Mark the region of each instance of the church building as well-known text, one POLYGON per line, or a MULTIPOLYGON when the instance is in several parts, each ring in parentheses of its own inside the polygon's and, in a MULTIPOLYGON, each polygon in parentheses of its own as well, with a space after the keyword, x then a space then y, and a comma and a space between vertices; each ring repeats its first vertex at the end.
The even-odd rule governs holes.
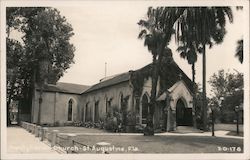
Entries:
MULTIPOLYGON (((37 86, 32 100, 31 123, 37 123, 39 119, 41 124, 50 126, 61 125, 70 125, 77 121, 88 122, 95 122, 104 121, 107 114, 115 110, 134 116, 133 122, 127 124, 133 126, 138 125, 145 126, 147 122, 147 117, 149 110, 148 106, 150 99, 152 80, 151 76, 152 70, 152 63, 142 68, 134 71, 130 71, 105 78, 98 83, 91 86, 58 82, 56 85, 50 84, 45 84, 42 91, 37 86)), ((195 112, 193 106, 193 99, 192 95, 193 87, 193 83, 172 59, 172 62, 162 63, 159 74, 157 89, 157 106, 155 109, 153 121, 155 129, 164 127, 168 131, 173 131, 179 126, 193 126, 193 117, 195 112)))

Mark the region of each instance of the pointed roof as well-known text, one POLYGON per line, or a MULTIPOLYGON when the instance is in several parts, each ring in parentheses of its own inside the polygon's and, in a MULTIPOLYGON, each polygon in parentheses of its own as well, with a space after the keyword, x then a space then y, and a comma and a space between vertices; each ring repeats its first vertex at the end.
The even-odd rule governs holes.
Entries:
POLYGON ((184 84, 185 88, 186 87, 190 94, 192 94, 192 93, 186 84, 183 80, 179 80, 179 81, 174 84, 174 85, 167 89, 167 91, 166 91, 160 95, 158 96, 157 101, 161 101, 166 99, 167 98, 167 94, 169 94, 175 90, 180 84, 184 84))
POLYGON ((52 84, 47 84, 45 85, 43 90, 45 91, 52 92, 71 93, 72 94, 80 94, 89 88, 89 86, 84 85, 76 84, 61 82, 57 82, 56 85, 52 84))

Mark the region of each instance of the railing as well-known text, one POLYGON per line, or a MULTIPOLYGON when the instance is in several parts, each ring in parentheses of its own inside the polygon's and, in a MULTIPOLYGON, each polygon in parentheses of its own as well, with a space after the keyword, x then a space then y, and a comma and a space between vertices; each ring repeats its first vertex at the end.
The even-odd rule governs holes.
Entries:
POLYGON ((60 131, 56 130, 48 131, 50 130, 46 127, 42 127, 35 124, 30 123, 21 121, 20 126, 29 132, 35 135, 35 137, 37 137, 42 141, 46 141, 50 142, 51 146, 51 147, 58 146, 65 148, 66 153, 79 153, 83 147, 89 147, 92 151, 92 147, 75 140, 76 135, 74 134, 66 134, 60 133, 58 132, 60 131), (80 147, 81 149, 79 149, 80 147))
MULTIPOLYGON (((46 141, 50 142, 51 146, 52 147, 57 146, 57 145, 61 147, 74 147, 73 142, 73 137, 76 135, 70 134, 63 134, 58 132, 60 131, 56 130, 48 131, 50 130, 46 127, 42 127, 35 124, 30 123, 22 121, 21 120, 20 126, 29 132, 35 135, 35 137, 37 137, 42 141, 46 141)), ((72 150, 66 150, 67 153, 73 153, 72 150)))
POLYGON ((86 148, 88 147, 91 151, 92 149, 92 147, 87 145, 75 140, 72 140, 72 144, 74 148, 75 147, 77 148, 71 152, 76 153, 78 153, 82 151, 83 151, 83 147, 87 147, 86 148))
POLYGON ((56 135, 56 144, 62 147, 66 147, 68 144, 67 145, 68 141, 68 137, 63 137, 63 135, 59 133, 59 134, 56 135))

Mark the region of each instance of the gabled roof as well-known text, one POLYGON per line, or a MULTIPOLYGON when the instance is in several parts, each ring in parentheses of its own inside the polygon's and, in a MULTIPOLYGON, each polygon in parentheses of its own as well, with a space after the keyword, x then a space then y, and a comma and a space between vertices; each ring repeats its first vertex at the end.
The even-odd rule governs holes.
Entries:
POLYGON ((85 90, 89 88, 89 86, 77 84, 67 83, 61 82, 57 82, 57 84, 55 85, 51 84, 47 84, 45 85, 43 90, 45 91, 54 92, 68 93, 75 94, 80 94, 85 91, 85 90))
POLYGON ((190 94, 192 94, 192 93, 185 82, 182 80, 180 80, 173 85, 173 86, 168 89, 169 94, 170 93, 174 91, 172 90, 175 90, 180 84, 184 84, 184 85, 187 89, 190 94))
POLYGON ((128 81, 130 78, 130 73, 128 72, 124 72, 126 73, 119 74, 110 78, 106 79, 107 80, 102 80, 101 82, 96 84, 92 86, 88 89, 81 93, 88 93, 92 91, 93 91, 106 87, 110 86, 124 82, 128 81))
MULTIPOLYGON (((174 60, 172 63, 166 66, 167 65, 162 64, 161 69, 161 78, 164 79, 164 90, 166 90, 173 86, 176 82, 180 81, 180 79, 179 75, 181 74, 181 81, 182 79, 185 83, 187 87, 190 91, 192 94, 193 90, 193 83, 190 79, 185 73, 177 64, 174 60)), ((140 72, 144 72, 146 70, 152 70, 152 63, 151 63, 136 71, 140 72)))

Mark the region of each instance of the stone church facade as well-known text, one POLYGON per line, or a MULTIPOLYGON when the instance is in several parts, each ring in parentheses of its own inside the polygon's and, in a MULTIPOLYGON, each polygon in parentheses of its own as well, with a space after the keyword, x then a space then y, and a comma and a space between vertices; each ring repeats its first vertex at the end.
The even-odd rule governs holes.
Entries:
MULTIPOLYGON (((56 85, 48 84, 45 85, 42 91, 37 87, 34 94, 32 102, 31 120, 34 124, 38 122, 39 115, 39 99, 40 101, 40 123, 46 125, 69 125, 76 121, 89 122, 95 122, 104 121, 107 114, 115 108, 121 112, 132 113, 135 117, 133 125, 140 125, 145 126, 148 112, 148 104, 150 100, 151 84, 151 76, 142 77, 142 80, 139 79, 140 87, 139 88, 135 82, 135 75, 139 76, 145 74, 152 66, 148 65, 136 71, 131 71, 102 79, 100 82, 92 86, 88 86, 66 83, 57 83, 56 85)), ((170 66, 167 66, 163 72, 164 76, 159 77, 157 92, 157 106, 155 109, 154 118, 153 120, 155 128, 160 128, 164 127, 168 131, 172 131, 176 129, 176 127, 182 125, 189 126, 193 126, 193 117, 194 113, 192 91, 192 82, 174 61, 170 66)))

